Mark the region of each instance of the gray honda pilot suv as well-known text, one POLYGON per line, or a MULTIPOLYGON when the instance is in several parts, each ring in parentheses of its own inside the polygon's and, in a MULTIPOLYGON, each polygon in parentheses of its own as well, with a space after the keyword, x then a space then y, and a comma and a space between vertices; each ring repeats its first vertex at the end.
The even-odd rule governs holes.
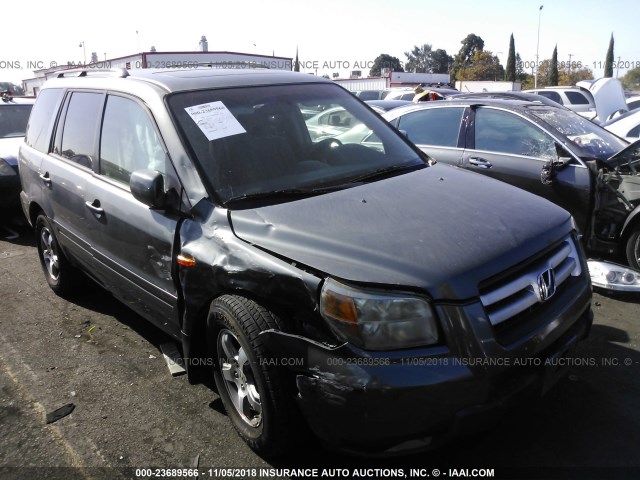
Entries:
POLYGON ((588 332, 592 321, 590 279, 573 220, 566 211, 541 198, 492 179, 432 161, 358 99, 330 80, 283 71, 197 69, 64 73, 46 83, 37 98, 19 156, 23 209, 36 232, 40 259, 47 282, 58 295, 71 297, 85 274, 178 341, 190 381, 197 382, 210 373, 235 429, 252 448, 266 456, 287 450, 305 424, 330 446, 365 453, 393 453, 436 446, 455 435, 485 426, 500 407, 549 388, 564 371, 561 361, 588 332), (342 109, 375 133, 365 146, 310 135, 302 112, 342 109))

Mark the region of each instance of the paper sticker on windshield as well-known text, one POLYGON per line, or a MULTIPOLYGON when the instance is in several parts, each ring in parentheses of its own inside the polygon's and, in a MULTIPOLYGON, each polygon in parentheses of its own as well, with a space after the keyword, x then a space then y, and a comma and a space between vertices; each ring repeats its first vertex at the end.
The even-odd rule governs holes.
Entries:
POLYGON ((184 108, 187 112, 210 141, 242 133, 246 133, 246 131, 229 110, 225 106, 221 101, 218 101, 184 108))

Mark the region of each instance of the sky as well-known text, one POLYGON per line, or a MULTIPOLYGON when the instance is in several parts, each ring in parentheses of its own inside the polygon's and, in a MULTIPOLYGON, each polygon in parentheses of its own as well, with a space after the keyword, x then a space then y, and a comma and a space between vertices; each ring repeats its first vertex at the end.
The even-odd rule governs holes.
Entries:
POLYGON ((13 10, 9 20, 5 19, 0 30, 0 80, 17 82, 33 76, 31 66, 46 68, 53 64, 78 63, 91 58, 91 52, 96 52, 100 60, 119 57, 149 50, 154 45, 158 51, 196 51, 202 34, 207 37, 210 51, 231 51, 295 58, 297 47, 304 71, 320 75, 337 73, 345 78, 351 70, 361 70, 366 75, 374 59, 383 52, 406 62, 405 54, 416 45, 431 44, 433 49, 444 48, 452 57, 460 50, 462 39, 472 32, 485 40, 485 50, 493 51, 506 66, 510 34, 514 35, 516 50, 525 64, 534 64, 537 51, 540 61, 551 57, 553 49, 557 44, 559 61, 579 62, 593 71, 595 78, 601 77, 611 33, 615 41, 614 54, 621 67, 614 70, 621 78, 628 69, 640 66, 640 44, 637 31, 640 3, 636 0, 458 0, 451 1, 411 0, 324 0, 320 1, 292 0, 195 1, 184 0, 174 3, 140 0, 97 2, 65 0, 39 1, 29 3, 30 13, 25 15, 13 10))

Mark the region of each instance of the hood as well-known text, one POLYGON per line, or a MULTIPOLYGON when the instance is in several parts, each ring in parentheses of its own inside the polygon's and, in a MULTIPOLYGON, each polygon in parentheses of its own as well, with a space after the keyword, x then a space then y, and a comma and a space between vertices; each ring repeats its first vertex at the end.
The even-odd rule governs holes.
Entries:
POLYGON ((8 138, 4 138, 0 139, 0 158, 4 159, 9 165, 16 166, 17 164, 17 159, 20 145, 24 142, 24 137, 12 137, 8 138))
POLYGON ((478 296, 478 283, 515 265, 567 235, 572 229, 569 214, 546 200, 490 178, 450 166, 438 164, 433 167, 348 189, 286 203, 253 209, 230 211, 230 218, 235 234, 242 239, 280 256, 349 282, 423 290, 436 299, 466 299, 478 296))
MULTIPOLYGON (((596 116, 595 120, 599 123, 603 123, 613 114, 620 111, 627 111, 628 109, 623 87, 619 80, 612 78, 601 78, 590 83, 587 88, 591 93, 593 97, 596 110, 596 116)), ((581 81, 576 85, 581 86, 581 81)))

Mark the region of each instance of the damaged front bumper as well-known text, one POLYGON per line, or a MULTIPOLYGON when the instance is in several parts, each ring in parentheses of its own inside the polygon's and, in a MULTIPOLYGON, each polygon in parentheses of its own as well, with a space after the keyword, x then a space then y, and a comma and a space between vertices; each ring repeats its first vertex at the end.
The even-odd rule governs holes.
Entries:
POLYGON ((463 335, 451 345, 398 351, 376 352, 360 350, 350 344, 330 347, 303 337, 272 330, 262 333, 275 365, 288 367, 295 381, 297 403, 311 428, 329 447, 368 455, 393 454, 436 447, 456 437, 483 430, 492 425, 500 411, 518 399, 527 398, 543 393, 567 371, 567 362, 558 361, 570 356, 579 340, 588 334, 593 318, 590 303, 591 295, 587 288, 574 291, 575 301, 549 311, 528 333, 526 338, 507 346, 485 336, 487 326, 481 304, 439 307, 439 315, 463 335), (464 351, 459 345, 468 344, 471 338, 477 349, 464 351))

